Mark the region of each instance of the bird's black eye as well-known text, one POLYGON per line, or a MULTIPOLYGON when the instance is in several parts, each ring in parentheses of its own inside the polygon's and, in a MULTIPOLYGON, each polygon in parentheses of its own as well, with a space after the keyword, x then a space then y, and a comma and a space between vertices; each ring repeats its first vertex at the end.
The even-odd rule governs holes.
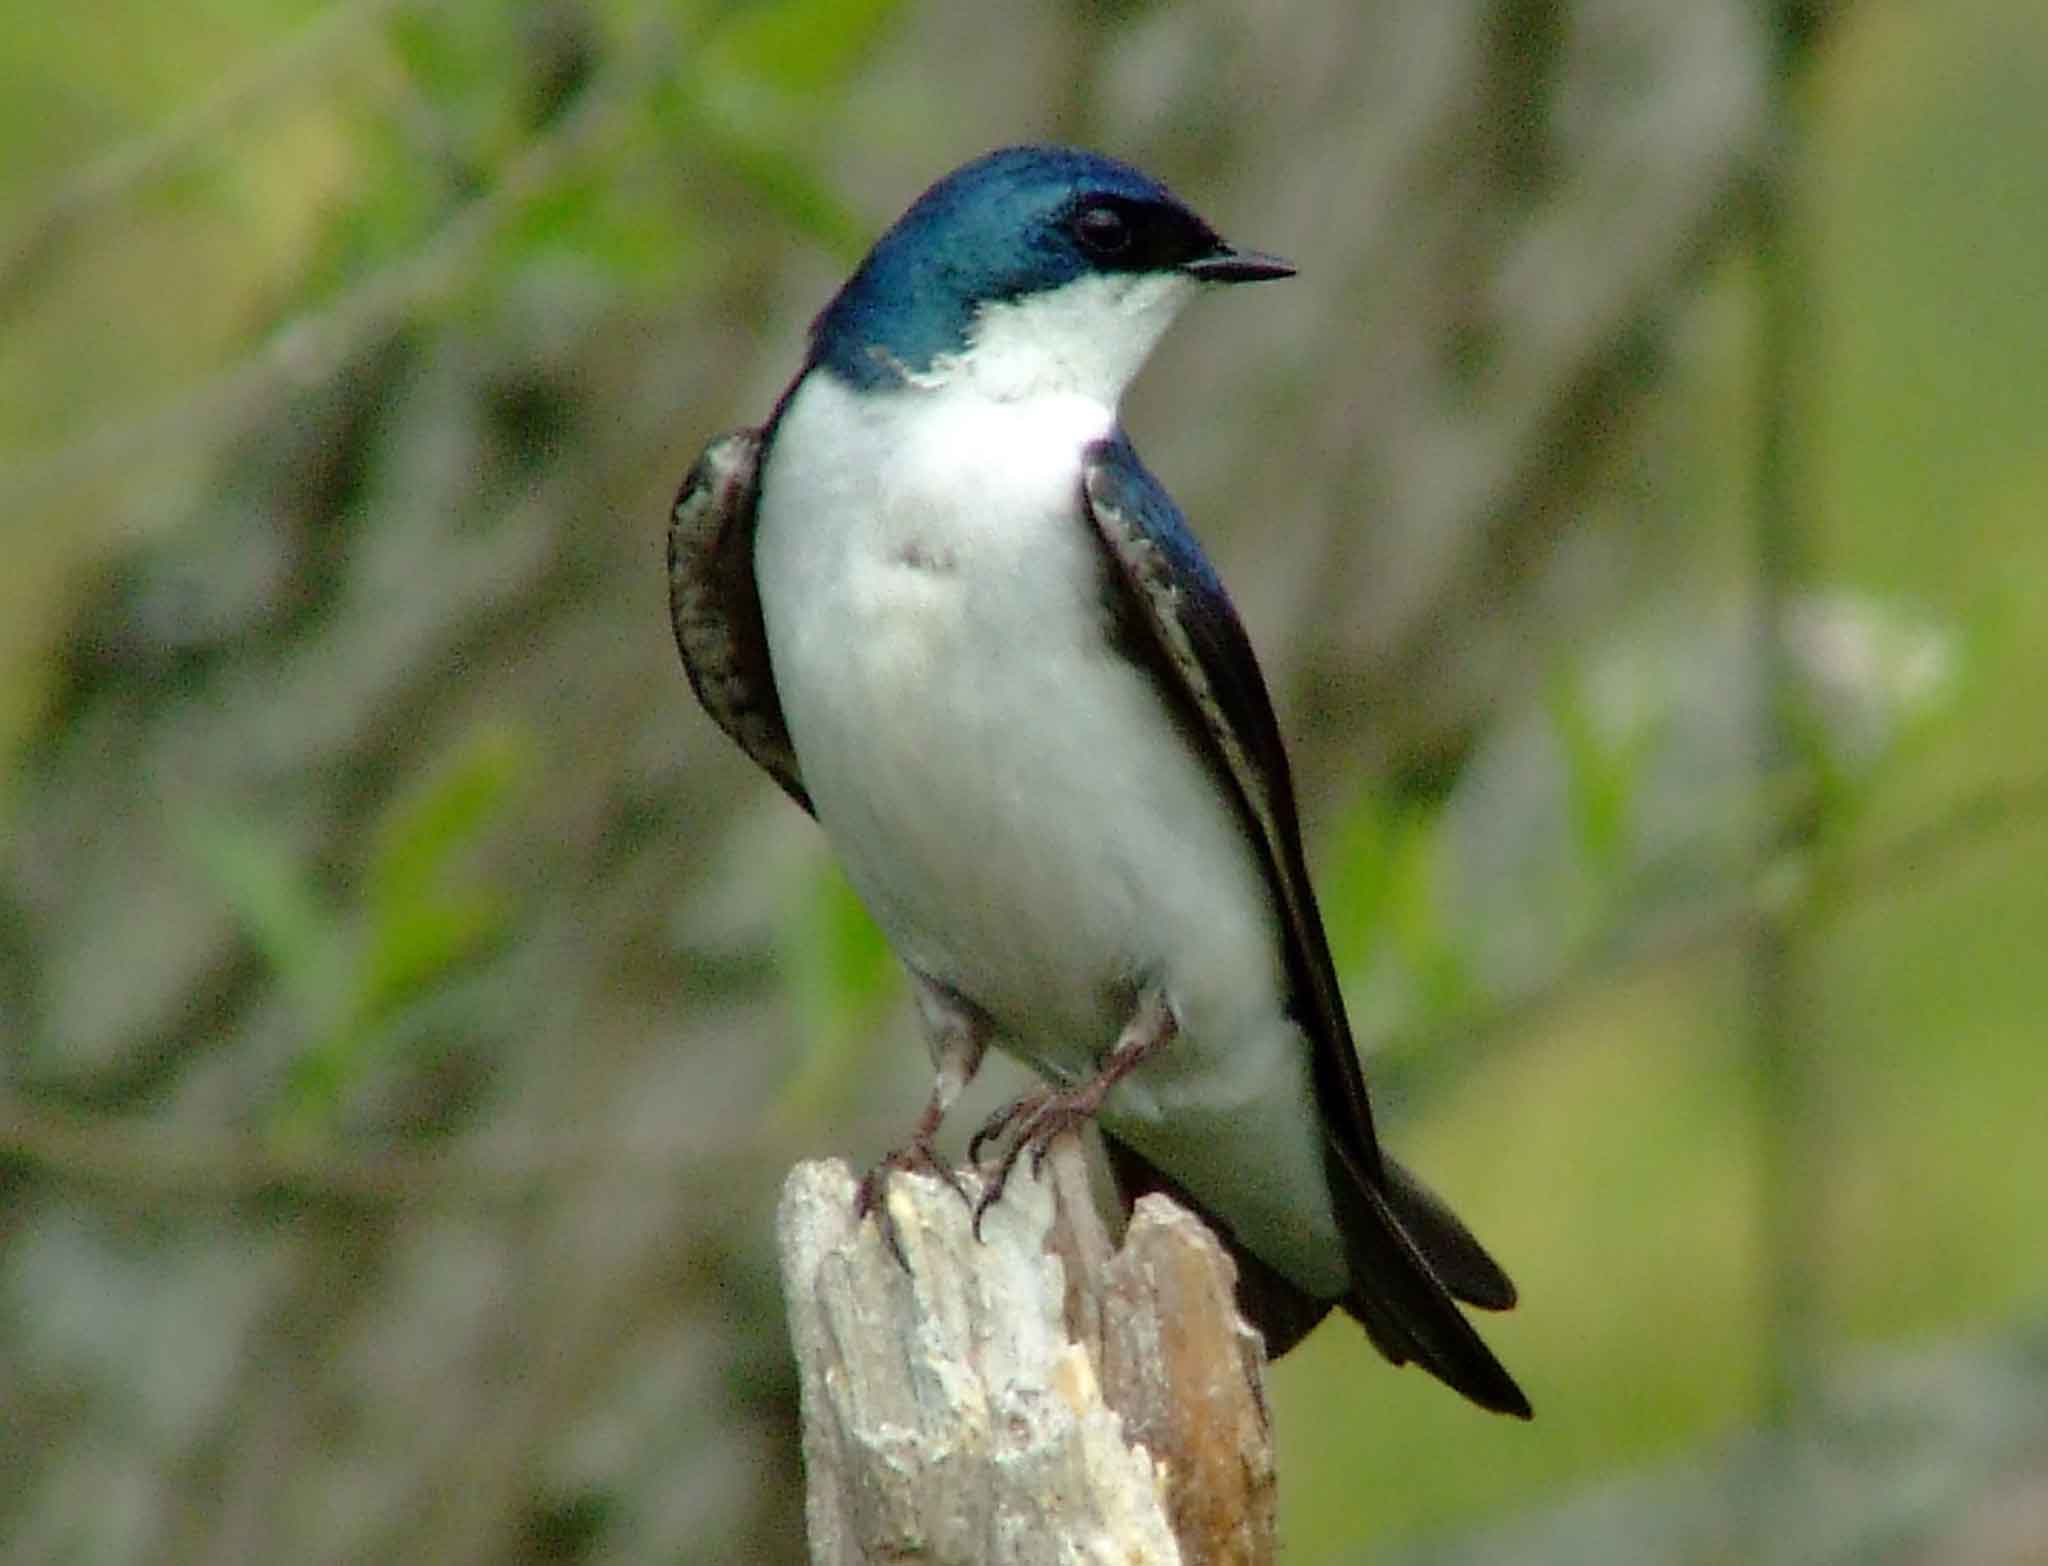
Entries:
POLYGON ((1133 237, 1132 225, 1126 215, 1116 207, 1101 201, 1081 207, 1071 224, 1076 238, 1085 251, 1098 258, 1114 258, 1129 250, 1133 237))

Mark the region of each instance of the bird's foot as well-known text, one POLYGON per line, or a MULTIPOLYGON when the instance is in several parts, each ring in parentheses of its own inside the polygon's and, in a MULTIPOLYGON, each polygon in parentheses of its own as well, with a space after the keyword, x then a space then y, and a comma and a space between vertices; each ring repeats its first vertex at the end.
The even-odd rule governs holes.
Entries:
POLYGON ((1062 1134, 1079 1129, 1095 1118, 1113 1087, 1178 1035, 1178 1020, 1164 993, 1154 987, 1144 992, 1131 1019, 1092 1079, 1077 1086, 1043 1089, 1027 1094, 995 1113, 974 1135, 968 1146, 968 1158, 979 1166, 982 1146, 1008 1135, 1011 1141, 991 1172, 984 1172, 982 1193, 974 1209, 974 1231, 978 1240, 983 1216, 1001 1195, 1021 1158, 1029 1151, 1034 1178, 1041 1173, 1049 1148, 1062 1134))
POLYGON ((1033 1178, 1039 1177, 1051 1146, 1065 1133, 1078 1131, 1092 1120, 1116 1078, 1106 1073, 1075 1089, 1042 1089, 1027 1094, 994 1113, 969 1142, 969 1160, 979 1166, 982 1146, 1008 1135, 1010 1140, 990 1170, 983 1170, 983 1191, 974 1206, 973 1231, 980 1240, 983 1216, 1000 1197, 1017 1165, 1029 1153, 1033 1178))
POLYGON ((883 1239, 896 1260, 908 1271, 909 1265, 898 1228, 885 1200, 888 1179, 895 1173, 920 1173, 933 1177, 949 1187, 971 1210, 975 1203, 955 1167, 936 1152, 931 1132, 921 1127, 906 1144, 890 1152, 865 1173, 858 1183, 855 1196, 856 1220, 863 1220, 872 1212, 878 1212, 883 1239))

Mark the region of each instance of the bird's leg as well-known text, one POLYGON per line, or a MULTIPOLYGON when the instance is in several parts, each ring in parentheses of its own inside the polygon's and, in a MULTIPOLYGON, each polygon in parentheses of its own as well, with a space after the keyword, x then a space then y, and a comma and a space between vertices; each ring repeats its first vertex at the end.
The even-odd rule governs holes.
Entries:
POLYGON ((939 1155, 933 1142, 946 1113, 979 1069, 992 1028, 987 1017, 962 996, 912 970, 911 974, 936 1069, 932 1092, 907 1141, 889 1153, 864 1175, 856 1190, 856 1216, 862 1218, 880 1207, 883 1237, 900 1264, 909 1267, 898 1234, 883 1198, 889 1174, 901 1171, 925 1172, 941 1180, 966 1202, 972 1202, 955 1169, 939 1155))
POLYGON ((969 1160, 978 1163, 982 1146, 1009 1134, 1009 1147, 1000 1155, 974 1210, 977 1238, 982 1217, 999 1198, 1020 1159, 1029 1150, 1034 1177, 1041 1171, 1049 1148, 1058 1137, 1091 1121, 1114 1086, 1177 1036, 1178 1021, 1164 994, 1155 986, 1144 991, 1134 1014, 1094 1077, 1076 1087, 1037 1089, 994 1113, 969 1142, 969 1160))

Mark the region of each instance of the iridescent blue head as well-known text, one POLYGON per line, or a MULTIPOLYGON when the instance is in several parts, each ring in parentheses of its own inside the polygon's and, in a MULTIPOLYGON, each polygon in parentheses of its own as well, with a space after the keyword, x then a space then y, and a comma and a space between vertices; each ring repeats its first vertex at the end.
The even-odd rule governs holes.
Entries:
POLYGON ((968 372, 996 395, 1023 395, 1042 388, 1077 390, 1113 402, 1182 303, 1202 285, 1289 276, 1293 267, 1270 256, 1235 249, 1160 183, 1123 163, 1091 153, 1056 147, 1017 147, 989 153, 938 181, 884 234, 814 325, 811 361, 861 389, 940 384, 968 372))

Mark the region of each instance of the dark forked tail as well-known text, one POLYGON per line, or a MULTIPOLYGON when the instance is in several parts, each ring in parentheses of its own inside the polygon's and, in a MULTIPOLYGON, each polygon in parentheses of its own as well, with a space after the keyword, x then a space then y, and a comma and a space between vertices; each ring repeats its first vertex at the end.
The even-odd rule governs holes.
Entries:
POLYGON ((1141 1195, 1159 1191, 1202 1217, 1231 1251, 1238 1270, 1238 1302, 1247 1320, 1260 1330, 1272 1359, 1287 1353, 1338 1304, 1359 1321, 1382 1354, 1395 1364, 1415 1363, 1481 1407, 1522 1418, 1532 1417, 1529 1400, 1463 1315, 1457 1302, 1500 1311, 1513 1306, 1517 1292, 1504 1272, 1445 1204, 1398 1164, 1383 1158, 1384 1180, 1368 1183, 1332 1153, 1331 1185, 1348 1193, 1338 1201, 1356 1287, 1342 1300, 1320 1299, 1306 1293, 1249 1250, 1192 1195, 1134 1150, 1105 1133, 1105 1153, 1126 1210, 1141 1195))
POLYGON ((1327 1162, 1354 1278, 1353 1292, 1340 1303, 1361 1323, 1378 1350, 1396 1365, 1413 1361, 1481 1407, 1527 1420, 1533 1413, 1526 1396, 1461 1311, 1458 1300, 1493 1311, 1512 1307, 1517 1294, 1506 1274, 1444 1204, 1391 1159, 1382 1159, 1384 1178, 1377 1182, 1357 1172, 1333 1147, 1327 1162))

